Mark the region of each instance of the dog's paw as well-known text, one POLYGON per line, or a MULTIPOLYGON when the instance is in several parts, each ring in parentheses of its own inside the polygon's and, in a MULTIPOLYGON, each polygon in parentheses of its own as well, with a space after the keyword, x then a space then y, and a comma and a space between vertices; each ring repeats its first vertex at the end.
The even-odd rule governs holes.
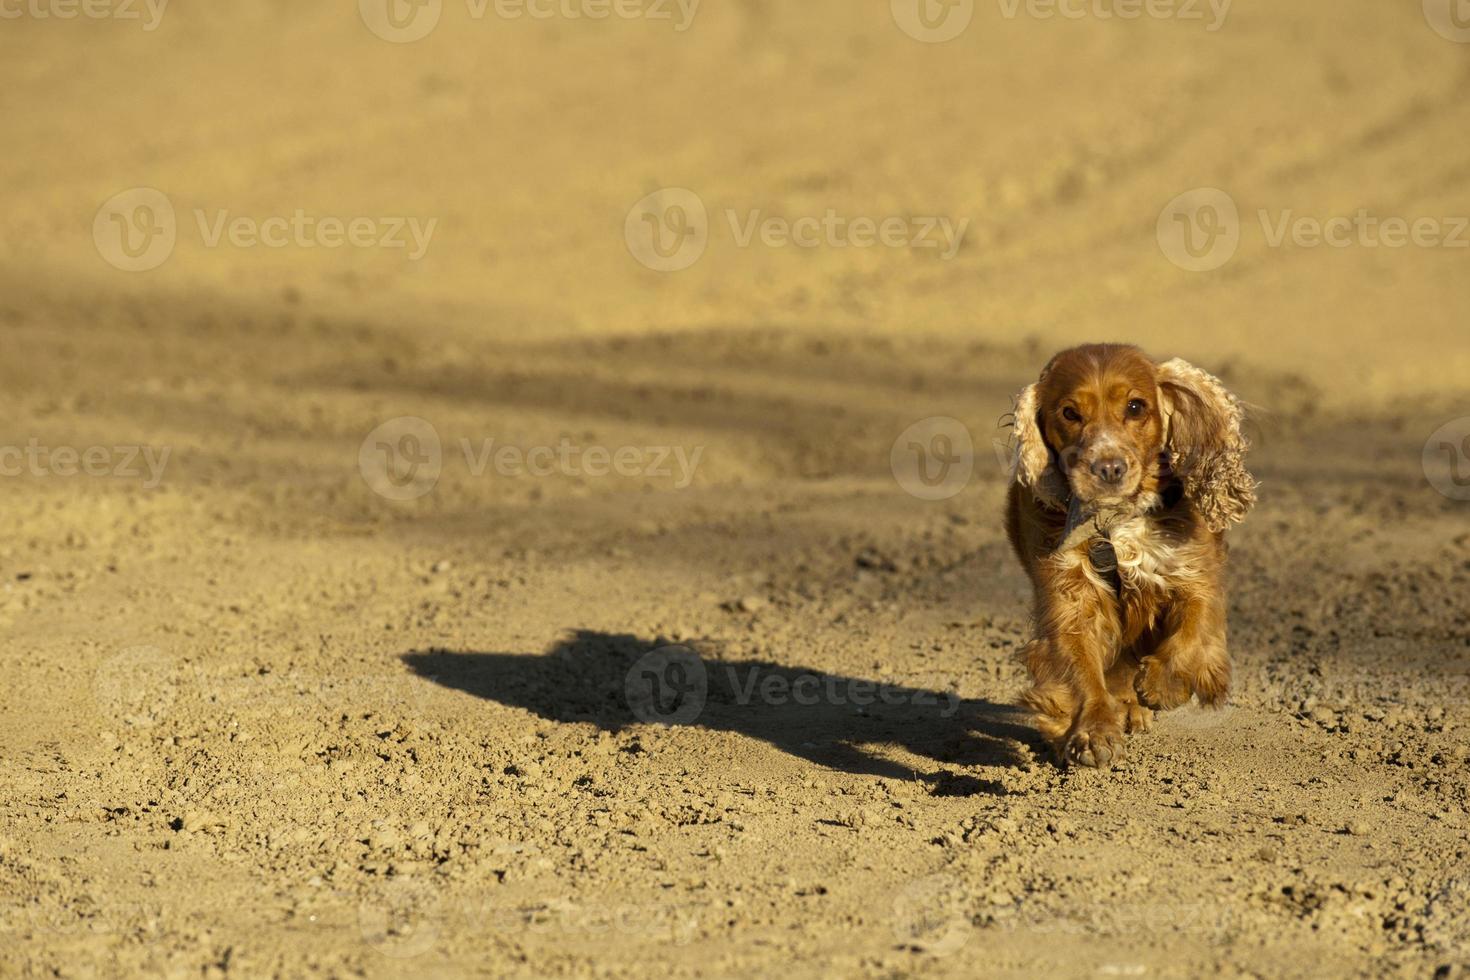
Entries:
POLYGON ((1167 662, 1151 656, 1144 663, 1135 680, 1135 690, 1143 706, 1155 710, 1167 710, 1180 706, 1189 700, 1191 693, 1188 681, 1171 668, 1167 662))
POLYGON ((1115 723, 1109 723, 1080 728, 1071 733, 1065 740, 1062 754, 1069 764, 1093 768, 1102 768, 1122 760, 1124 752, 1125 736, 1122 726, 1115 723))
POLYGON ((1148 708, 1135 702, 1130 702, 1125 704, 1126 717, 1125 726, 1127 733, 1134 734, 1151 731, 1153 720, 1153 712, 1148 708))
POLYGON ((1222 658, 1211 662, 1196 673, 1192 680, 1193 690, 1201 705, 1208 707, 1222 707, 1228 696, 1231 678, 1231 668, 1228 660, 1222 658))

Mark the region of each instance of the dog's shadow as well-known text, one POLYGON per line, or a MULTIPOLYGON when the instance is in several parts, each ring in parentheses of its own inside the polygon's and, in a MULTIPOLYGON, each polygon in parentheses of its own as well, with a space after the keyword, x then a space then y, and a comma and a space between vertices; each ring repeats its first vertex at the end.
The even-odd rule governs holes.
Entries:
POLYGON ((543 655, 432 650, 407 653, 401 658, 414 673, 442 686, 529 711, 557 723, 591 723, 610 733, 641 724, 691 725, 760 739, 790 754, 842 772, 900 779, 924 778, 941 795, 1004 794, 1001 783, 939 768, 926 772, 869 750, 878 746, 896 746, 919 758, 966 767, 1016 767, 1030 764, 1038 739, 1015 708, 985 700, 961 699, 950 691, 842 676, 765 661, 723 659, 705 644, 665 647, 631 636, 578 629, 543 655))

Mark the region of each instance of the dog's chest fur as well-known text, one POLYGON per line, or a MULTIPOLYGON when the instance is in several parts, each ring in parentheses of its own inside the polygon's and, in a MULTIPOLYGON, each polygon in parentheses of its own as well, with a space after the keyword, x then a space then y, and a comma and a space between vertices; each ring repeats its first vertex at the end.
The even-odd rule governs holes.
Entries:
MULTIPOLYGON (((1125 639, 1135 638, 1153 627, 1158 616, 1167 606, 1173 595, 1203 585, 1210 557, 1205 543, 1169 532, 1158 520, 1147 516, 1136 516, 1114 524, 1107 535, 1116 559, 1120 626, 1125 639)), ((1093 567, 1087 547, 1073 549, 1063 560, 1080 567, 1095 587, 1106 594, 1114 593, 1116 584, 1093 567)))
POLYGON ((1117 557, 1119 573, 1125 590, 1150 591, 1169 593, 1198 579, 1203 573, 1207 556, 1197 543, 1187 539, 1182 540, 1166 533, 1155 521, 1145 516, 1139 516, 1120 523, 1111 530, 1109 538, 1117 557))

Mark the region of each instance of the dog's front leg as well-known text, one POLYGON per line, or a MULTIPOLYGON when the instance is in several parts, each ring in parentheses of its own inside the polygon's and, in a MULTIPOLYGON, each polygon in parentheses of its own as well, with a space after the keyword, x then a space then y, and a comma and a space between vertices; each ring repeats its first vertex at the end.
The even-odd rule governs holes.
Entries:
POLYGON ((1223 590, 1215 583, 1208 587, 1188 590, 1173 603, 1164 617, 1164 635, 1152 653, 1145 657, 1136 682, 1139 699, 1147 708, 1170 709, 1186 703, 1194 693, 1202 704, 1211 706, 1223 703, 1230 685, 1231 669, 1226 640, 1226 612, 1223 590))
POLYGON ((1038 715, 1038 724, 1060 758, 1077 765, 1102 767, 1122 758, 1128 714, 1123 703, 1109 690, 1108 674, 1119 654, 1119 615, 1115 604, 1076 562, 1067 567, 1054 568, 1052 581, 1042 583, 1038 593, 1042 603, 1039 617, 1040 635, 1025 655, 1034 685, 1025 700, 1038 715))

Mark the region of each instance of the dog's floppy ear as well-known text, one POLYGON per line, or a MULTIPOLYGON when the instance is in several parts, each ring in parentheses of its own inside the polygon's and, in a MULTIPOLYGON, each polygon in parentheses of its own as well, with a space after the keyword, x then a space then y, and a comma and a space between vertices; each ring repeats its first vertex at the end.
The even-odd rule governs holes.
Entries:
POLYGON ((1039 426, 1036 383, 1024 388, 1016 397, 1014 411, 1012 479, 1024 486, 1036 486, 1050 462, 1050 454, 1039 426))
POLYGON ((1013 413, 1014 417, 1012 447, 1012 480, 1029 489, 1036 498, 1053 506, 1064 506, 1064 491, 1059 493, 1059 477, 1052 462, 1052 454, 1045 440, 1040 424, 1037 384, 1031 384, 1017 395, 1013 413))
POLYGON ((1177 357, 1158 366, 1158 374, 1166 420, 1166 443, 1172 468, 1183 484, 1184 492, 1192 501, 1210 529, 1217 532, 1243 520, 1255 502, 1256 482, 1243 463, 1249 444, 1242 431, 1244 412, 1241 402, 1217 378, 1177 357))

